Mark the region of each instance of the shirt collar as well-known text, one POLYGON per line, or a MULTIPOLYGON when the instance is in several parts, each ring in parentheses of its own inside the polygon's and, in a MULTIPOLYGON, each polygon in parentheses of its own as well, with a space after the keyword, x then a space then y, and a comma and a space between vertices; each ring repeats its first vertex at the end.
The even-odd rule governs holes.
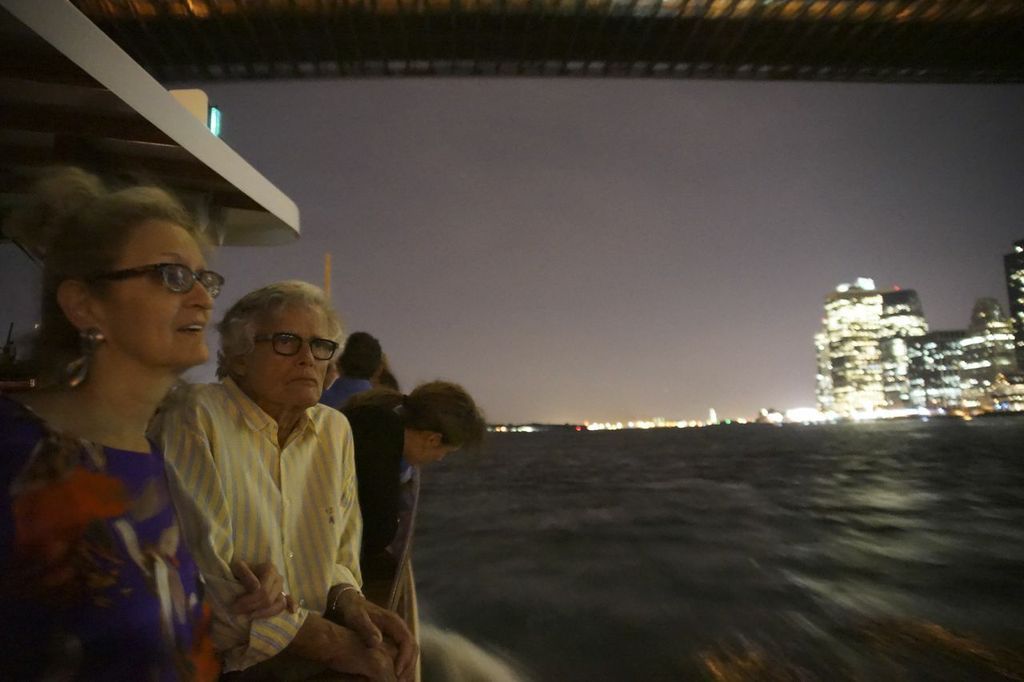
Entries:
MULTIPOLYGON (((276 432, 277 426, 276 421, 254 402, 237 384, 231 377, 225 377, 222 382, 231 400, 237 407, 252 430, 259 431, 269 428, 276 432)), ((299 435, 313 426, 312 407, 305 409, 297 424, 289 441, 296 435, 299 435)))
POLYGON ((253 401, 237 384, 231 377, 225 377, 222 382, 230 399, 236 406, 252 430, 259 431, 276 424, 274 420, 253 401))

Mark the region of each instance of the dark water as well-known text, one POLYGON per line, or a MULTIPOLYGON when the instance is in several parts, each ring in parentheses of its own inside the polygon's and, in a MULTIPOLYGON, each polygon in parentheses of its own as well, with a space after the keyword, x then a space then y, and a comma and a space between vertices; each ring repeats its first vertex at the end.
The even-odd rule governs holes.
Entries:
POLYGON ((426 472, 414 560, 424 618, 513 657, 537 681, 746 679, 809 680, 1024 679, 1024 418, 810 427, 722 427, 705 429, 577 433, 493 434, 485 452, 475 456, 455 456, 426 472))

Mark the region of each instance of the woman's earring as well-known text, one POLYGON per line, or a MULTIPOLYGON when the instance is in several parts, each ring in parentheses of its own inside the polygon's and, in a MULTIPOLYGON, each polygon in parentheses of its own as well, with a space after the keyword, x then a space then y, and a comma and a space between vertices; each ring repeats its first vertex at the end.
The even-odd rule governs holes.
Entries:
POLYGON ((94 352, 105 340, 103 333, 97 328, 91 327, 79 332, 81 356, 67 365, 65 372, 65 380, 67 385, 72 388, 81 385, 87 378, 94 352))

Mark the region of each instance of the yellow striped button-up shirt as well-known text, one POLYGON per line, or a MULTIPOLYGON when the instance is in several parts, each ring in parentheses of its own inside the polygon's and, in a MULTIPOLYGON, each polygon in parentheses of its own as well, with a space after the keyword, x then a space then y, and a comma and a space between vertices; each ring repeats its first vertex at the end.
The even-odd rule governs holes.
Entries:
POLYGON ((282 449, 278 444, 276 423, 229 378, 222 383, 192 386, 165 410, 155 428, 164 451, 170 487, 187 544, 203 574, 214 616, 212 634, 215 646, 224 658, 225 672, 242 669, 276 655, 290 643, 310 611, 324 613, 329 589, 340 583, 360 587, 359 556, 362 525, 356 489, 353 443, 349 423, 339 411, 318 404, 308 409, 282 449), (300 611, 252 621, 231 613, 231 603, 244 590, 231 573, 230 564, 238 558, 251 564, 271 561, 284 576, 285 588, 299 602, 300 611))

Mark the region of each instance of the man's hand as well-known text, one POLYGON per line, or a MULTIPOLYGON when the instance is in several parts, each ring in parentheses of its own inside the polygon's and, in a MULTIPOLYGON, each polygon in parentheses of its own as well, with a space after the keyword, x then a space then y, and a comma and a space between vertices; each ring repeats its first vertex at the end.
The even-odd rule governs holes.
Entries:
POLYGON ((368 601, 356 589, 344 589, 337 597, 336 611, 345 625, 355 631, 363 640, 368 647, 380 648, 386 636, 397 648, 394 657, 395 671, 403 682, 414 678, 418 648, 415 639, 401 618, 396 614, 368 601))
POLYGON ((392 646, 383 644, 376 647, 370 647, 365 644, 362 637, 353 630, 333 624, 328 621, 322 621, 330 627, 330 657, 327 664, 334 671, 363 676, 374 682, 404 682, 409 678, 396 675, 394 660, 395 652, 392 646))
POLYGON ((385 643, 377 647, 368 647, 361 636, 354 631, 324 618, 318 614, 310 613, 286 649, 290 653, 322 664, 336 672, 352 675, 375 682, 398 682, 394 662, 396 654, 393 644, 385 643))
POLYGON ((235 600, 232 607, 235 613, 254 619, 272 617, 287 609, 291 613, 296 613, 297 607, 294 598, 283 591, 284 583, 283 578, 272 563, 268 562, 254 565, 250 568, 245 561, 237 560, 231 566, 233 575, 245 587, 245 592, 235 600))

